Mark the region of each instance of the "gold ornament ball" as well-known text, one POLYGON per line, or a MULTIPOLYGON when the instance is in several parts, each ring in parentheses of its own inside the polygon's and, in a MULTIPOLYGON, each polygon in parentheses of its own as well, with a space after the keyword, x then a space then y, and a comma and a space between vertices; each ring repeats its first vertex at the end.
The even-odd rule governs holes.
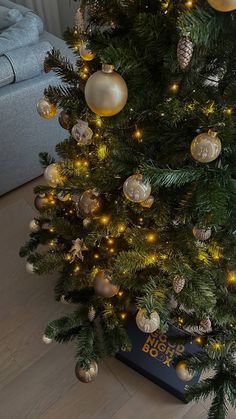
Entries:
POLYGON ((137 174, 131 176, 124 182, 123 189, 124 194, 126 198, 132 202, 138 203, 142 203, 144 201, 148 199, 151 193, 151 186, 149 182, 148 181, 144 181, 143 177, 141 174, 137 174))
POLYGON ((58 118, 60 124, 62 128, 66 130, 70 130, 72 128, 71 117, 69 113, 67 111, 63 110, 60 114, 58 118))
POLYGON ((111 282, 111 278, 105 270, 100 270, 96 275, 94 279, 94 287, 95 291, 99 296, 107 298, 111 298, 118 294, 119 290, 119 286, 113 285, 111 282))
POLYGON ((30 221, 29 226, 29 230, 32 232, 38 232, 40 229, 39 222, 35 219, 34 219, 30 221))
POLYGON ((87 218, 88 217, 92 217, 97 215, 101 212, 102 206, 102 200, 98 193, 96 191, 92 190, 88 190, 84 192, 83 192, 79 200, 79 209, 82 215, 83 216, 87 218))
POLYGON ((145 201, 141 202, 141 206, 144 208, 151 208, 154 203, 154 198, 151 194, 149 197, 149 199, 148 197, 145 201))
POLYGON ((136 323, 138 327, 142 332, 147 333, 152 333, 157 330, 160 326, 160 319, 159 314, 155 311, 154 311, 148 316, 146 309, 140 309, 137 314, 136 317, 136 323))
POLYGON ((220 155, 222 147, 220 139, 217 137, 217 133, 216 133, 212 131, 208 131, 208 133, 204 133, 197 135, 194 139, 191 144, 191 148, 190 149, 192 157, 197 161, 201 163, 209 163, 213 161, 220 155))
POLYGON ((128 91, 127 86, 124 80, 118 73, 114 71, 114 67, 111 65, 103 65, 102 70, 98 71, 92 75, 91 75, 86 84, 85 89, 85 97, 88 107, 95 113, 100 116, 105 116, 109 117, 118 114, 124 107, 127 101, 128 97, 128 91))
POLYGON ((83 383, 89 383, 91 382, 97 377, 98 373, 98 366, 96 362, 97 361, 92 361, 88 369, 82 368, 77 362, 75 369, 75 374, 78 380, 82 382, 83 383))
POLYGON ((48 185, 49 186, 54 188, 55 187, 61 182, 61 177, 58 169, 58 165, 55 163, 53 163, 48 166, 47 167, 44 172, 44 177, 48 185))
POLYGON ((202 229, 195 226, 193 228, 193 234, 196 239, 202 241, 206 241, 210 238, 212 233, 211 228, 202 228, 202 229))
POLYGON ((43 196, 37 195, 35 198, 34 202, 35 208, 39 211, 43 210, 46 207, 47 203, 47 198, 43 196))
POLYGON ((186 363, 183 361, 181 361, 177 364, 176 369, 176 373, 179 379, 183 381, 191 381, 193 378, 194 374, 188 371, 186 363))
POLYGON ((54 118, 56 116, 57 112, 57 107, 53 104, 49 102, 46 98, 43 98, 39 100, 37 104, 37 110, 40 116, 44 118, 49 120, 54 118))
POLYGON ((236 0, 207 0, 211 7, 218 11, 223 12, 228 12, 232 11, 236 9, 236 0))
POLYGON ((85 42, 83 42, 80 47, 79 51, 81 58, 85 61, 90 61, 94 59, 96 54, 90 50, 87 46, 87 43, 85 42))

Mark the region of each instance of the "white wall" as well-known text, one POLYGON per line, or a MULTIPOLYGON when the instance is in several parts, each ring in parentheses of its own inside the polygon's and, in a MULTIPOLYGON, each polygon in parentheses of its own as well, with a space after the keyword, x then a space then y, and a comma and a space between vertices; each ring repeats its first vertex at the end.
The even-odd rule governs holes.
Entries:
POLYGON ((16 3, 24 5, 29 8, 34 10, 37 14, 41 16, 44 22, 45 28, 48 31, 60 37, 61 37, 65 29, 69 26, 69 27, 73 26, 74 18, 75 13, 79 6, 79 1, 76 2, 72 0, 14 0, 16 3))

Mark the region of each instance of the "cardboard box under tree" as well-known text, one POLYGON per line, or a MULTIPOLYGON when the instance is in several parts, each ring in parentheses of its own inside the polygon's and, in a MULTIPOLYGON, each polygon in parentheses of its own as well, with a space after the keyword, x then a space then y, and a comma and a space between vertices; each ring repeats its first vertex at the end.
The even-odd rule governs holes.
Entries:
POLYGON ((200 348, 194 343, 190 344, 190 343, 184 345, 168 340, 168 337, 175 337, 180 335, 180 331, 176 328, 170 325, 167 334, 162 334, 157 331, 151 334, 146 334, 140 331, 136 325, 135 320, 133 319, 127 323, 127 330, 133 345, 131 352, 121 352, 117 354, 117 358, 135 370, 184 402, 187 403, 184 395, 186 385, 195 385, 199 380, 200 375, 198 374, 194 375, 192 380, 186 382, 178 378, 173 362, 174 358, 180 355, 184 352, 189 353, 196 353, 200 348))

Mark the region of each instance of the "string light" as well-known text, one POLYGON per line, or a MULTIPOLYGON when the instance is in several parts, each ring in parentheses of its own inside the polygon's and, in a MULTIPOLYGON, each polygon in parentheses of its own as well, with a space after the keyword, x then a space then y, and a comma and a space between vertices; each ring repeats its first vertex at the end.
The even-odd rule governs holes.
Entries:
POLYGON ((212 344, 212 348, 215 350, 219 350, 221 348, 221 344, 218 342, 216 342, 212 344))
POLYGON ((119 314, 121 315, 120 316, 121 320, 125 320, 127 316, 127 313, 123 312, 119 314))
POLYGON ((147 256, 146 256, 145 260, 146 264, 152 264, 156 262, 157 260, 157 256, 156 254, 152 254, 147 256))
POLYGON ((229 271, 227 275, 227 282, 230 283, 236 283, 236 272, 234 271, 229 271))
POLYGON ((193 1, 190 0, 186 2, 185 5, 187 8, 192 8, 193 6, 193 1))
POLYGON ((155 243, 157 239, 157 235, 153 232, 151 232, 147 234, 146 237, 146 241, 149 243, 155 243))
POLYGON ((225 108, 223 112, 224 112, 224 114, 228 116, 232 115, 233 109, 231 108, 225 108))
POLYGON ((52 227, 50 227, 49 231, 52 233, 56 230, 52 227))
POLYGON ((105 144, 100 144, 97 150, 97 154, 99 159, 102 160, 104 160, 107 156, 108 152, 107 147, 105 144))
POLYGON ((98 253, 95 253, 94 255, 94 259, 99 259, 99 257, 100 257, 98 253))
POLYGON ((65 260, 67 261, 71 261, 72 257, 72 255, 68 253, 68 254, 65 255, 65 260))
POLYGON ((175 83, 170 86, 170 90, 174 93, 177 93, 179 89, 179 85, 176 83, 175 83))
POLYGON ((114 248, 110 248, 109 251, 109 252, 113 254, 115 251, 115 249, 114 248))
POLYGON ((119 297, 122 297, 124 293, 123 291, 119 291, 118 294, 119 297))
POLYGON ((106 225, 108 224, 110 220, 110 216, 106 215, 104 215, 100 217, 99 220, 102 225, 106 225))
POLYGON ((119 223, 117 227, 118 233, 123 233, 125 231, 126 227, 126 225, 121 223, 120 224, 119 223))
POLYGON ((194 340, 197 344, 202 345, 203 343, 203 339, 199 336, 197 336, 194 340))
POLYGON ((74 273, 78 273, 80 271, 80 267, 78 264, 74 269, 74 273))
POLYGON ((136 140, 141 142, 142 141, 143 133, 140 129, 137 128, 134 132, 133 134, 133 138, 136 140))
POLYGON ((109 238, 108 237, 107 242, 109 245, 113 245, 115 241, 113 238, 109 238))
POLYGON ((55 240, 51 240, 49 243, 50 248, 51 247, 55 247, 56 243, 56 241, 55 240))
POLYGON ((98 116, 97 115, 95 122, 96 126, 100 128, 101 126, 102 128, 103 123, 102 119, 98 116))

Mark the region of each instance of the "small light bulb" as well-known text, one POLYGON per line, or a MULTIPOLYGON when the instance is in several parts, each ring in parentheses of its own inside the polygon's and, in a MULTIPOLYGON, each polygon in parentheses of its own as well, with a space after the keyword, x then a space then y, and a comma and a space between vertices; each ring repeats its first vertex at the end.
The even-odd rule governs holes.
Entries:
POLYGON ((122 297, 124 293, 123 291, 119 291, 118 294, 119 297, 122 297))
POLYGON ((94 256, 95 259, 99 259, 99 254, 95 253, 94 256))
POLYGON ((133 138, 138 141, 141 141, 142 139, 143 134, 141 130, 137 128, 134 132, 133 134, 133 138))
POLYGON ((113 238, 109 238, 107 241, 109 245, 115 244, 114 243, 114 239, 113 238))
POLYGON ((151 232, 147 234, 146 237, 146 241, 149 243, 155 243, 157 239, 157 237, 155 233, 153 232, 151 232))
POLYGON ((187 8, 192 8, 193 6, 193 1, 190 0, 186 2, 185 5, 187 8))
POLYGON ((99 220, 102 225, 107 225, 109 223, 110 219, 110 217, 106 215, 104 215, 100 217, 100 220, 99 220))
POLYGON ((118 224, 117 229, 118 229, 118 233, 120 233, 124 232, 126 228, 125 224, 118 224))
POLYGON ((170 89, 173 93, 177 93, 177 92, 179 89, 179 87, 177 83, 175 83, 171 85, 170 88, 170 89))
POLYGON ((230 283, 236 283, 236 271, 229 271, 227 275, 227 282, 230 283))
POLYGON ((127 313, 123 312, 119 314, 121 315, 120 316, 121 320, 125 320, 127 316, 127 313))

